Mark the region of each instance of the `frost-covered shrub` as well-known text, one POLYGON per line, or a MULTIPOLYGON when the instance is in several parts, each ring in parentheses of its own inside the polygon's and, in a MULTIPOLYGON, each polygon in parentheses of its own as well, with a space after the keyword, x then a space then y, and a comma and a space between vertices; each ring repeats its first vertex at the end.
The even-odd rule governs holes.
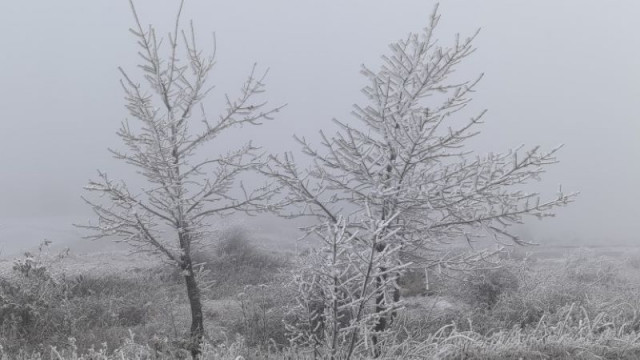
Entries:
POLYGON ((237 299, 240 303, 241 311, 241 318, 231 328, 232 331, 242 335, 248 346, 263 348, 273 344, 279 347, 288 345, 288 341, 284 321, 287 315, 289 308, 294 305, 294 296, 293 289, 285 285, 275 284, 272 285, 262 284, 260 285, 251 285, 245 286, 244 291, 237 295, 237 299))
POLYGON ((318 358, 353 359, 361 357, 378 357, 387 346, 395 340, 397 334, 392 326, 402 305, 395 284, 395 276, 402 275, 405 267, 398 259, 400 247, 389 245, 388 240, 393 234, 384 231, 392 218, 385 222, 363 222, 363 227, 357 235, 348 233, 341 219, 337 224, 327 224, 315 233, 322 242, 322 246, 301 259, 302 263, 296 273, 293 281, 297 291, 296 298, 297 303, 287 320, 287 329, 294 345, 304 349, 318 358))
POLYGON ((46 251, 48 243, 44 243, 36 254, 28 253, 15 260, 10 273, 0 280, 0 345, 7 351, 15 355, 21 349, 44 351, 51 345, 66 343, 69 337, 75 338, 77 346, 83 351, 105 342, 110 349, 120 346, 128 328, 144 325, 153 314, 156 301, 161 300, 157 296, 156 284, 151 284, 144 278, 128 278, 111 275, 90 274, 69 276, 59 270, 59 261, 67 254, 51 255, 46 251))
POLYGON ((620 268, 619 263, 604 257, 597 257, 595 253, 586 250, 582 250, 576 254, 568 257, 565 262, 565 273, 568 280, 590 285, 598 284, 609 285, 614 284, 620 280, 620 268))
POLYGON ((0 343, 9 346, 19 346, 25 342, 38 341, 57 331, 62 325, 64 314, 57 310, 57 306, 64 301, 64 288, 52 275, 49 268, 55 259, 48 256, 47 249, 50 242, 45 241, 41 245, 37 253, 26 252, 23 257, 14 260, 12 271, 6 278, 0 279, 0 343))
POLYGON ((458 291, 465 302, 482 309, 491 309, 498 301, 501 296, 514 291, 518 289, 519 283, 519 279, 509 267, 500 267, 493 269, 483 269, 474 271, 466 275, 459 285, 458 291))
POLYGON ((630 267, 633 269, 638 270, 640 270, 640 254, 632 254, 634 255, 630 255, 625 258, 625 263, 630 267))
POLYGON ((284 257, 271 254, 257 247, 251 242, 248 232, 239 228, 234 228, 223 232, 213 252, 202 249, 194 250, 193 259, 196 269, 208 274, 204 280, 210 282, 210 297, 215 299, 229 296, 233 296, 242 291, 245 285, 258 285, 271 282, 278 273, 288 266, 288 261, 284 257))

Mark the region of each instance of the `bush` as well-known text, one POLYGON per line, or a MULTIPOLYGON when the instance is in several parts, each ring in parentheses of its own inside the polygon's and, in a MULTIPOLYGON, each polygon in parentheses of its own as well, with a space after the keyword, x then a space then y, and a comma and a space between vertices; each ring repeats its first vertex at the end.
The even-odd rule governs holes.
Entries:
POLYGON ((0 280, 0 339, 2 344, 10 348, 19 348, 24 345, 33 342, 37 343, 43 341, 48 336, 60 330, 61 322, 61 314, 56 307, 64 301, 64 287, 50 274, 49 265, 53 260, 49 257, 46 251, 50 242, 45 241, 41 245, 37 254, 25 253, 24 257, 14 260, 11 274, 6 278, 0 280))
POLYGON ((519 279, 510 267, 504 266, 493 269, 485 269, 477 270, 467 274, 459 285, 458 291, 462 299, 469 304, 480 309, 490 309, 498 302, 499 298, 505 294, 513 292, 519 288, 519 279))
POLYGON ((635 254, 630 255, 625 258, 625 263, 630 267, 633 269, 638 270, 640 269, 640 254, 635 253, 635 254))
POLYGON ((128 328, 144 325, 150 318, 154 303, 161 299, 156 285, 144 278, 123 278, 118 276, 80 275, 70 278, 64 274, 54 275, 58 261, 63 259, 66 253, 55 256, 50 255, 45 251, 48 243, 44 243, 37 254, 27 253, 22 257, 15 260, 12 270, 5 278, 0 279, 0 346, 13 355, 24 349, 45 351, 50 345, 66 343, 68 338, 76 338, 74 345, 83 351, 104 343, 112 349, 121 345, 128 328))
POLYGON ((238 299, 241 305, 242 313, 242 323, 236 323, 232 330, 237 333, 241 334, 245 339, 248 346, 257 346, 263 348, 267 347, 272 344, 282 347, 288 344, 285 326, 283 321, 288 314, 288 310, 293 304, 295 297, 294 290, 284 286, 271 286, 263 284, 255 286, 251 285, 245 287, 243 292, 238 295, 238 299))
POLYGON ((606 285, 611 285, 619 282, 620 269, 619 264, 615 263, 611 260, 603 257, 596 257, 593 251, 582 250, 576 254, 568 257, 565 262, 565 273, 568 280, 578 282, 587 285, 593 285, 597 284, 606 285))
POLYGON ((240 228, 234 228, 224 231, 219 242, 213 251, 208 251, 201 249, 194 252, 193 257, 194 264, 205 274, 204 280, 210 284, 209 298, 218 299, 233 296, 241 292, 246 285, 257 285, 271 282, 277 273, 288 266, 287 258, 266 253, 257 248, 249 239, 247 232, 240 228))

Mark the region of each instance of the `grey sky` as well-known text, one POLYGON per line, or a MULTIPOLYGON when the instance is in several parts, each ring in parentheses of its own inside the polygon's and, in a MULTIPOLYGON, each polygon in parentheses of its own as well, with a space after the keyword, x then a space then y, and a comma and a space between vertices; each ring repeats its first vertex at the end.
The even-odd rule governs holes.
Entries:
MULTIPOLYGON (((499 152, 521 144, 551 146, 567 144, 560 154, 561 163, 553 167, 538 187, 552 196, 561 182, 565 189, 582 192, 576 203, 559 211, 557 218, 529 225, 529 230, 539 239, 549 237, 594 240, 639 240, 640 168, 640 48, 638 44, 640 5, 637 1, 540 0, 536 1, 446 1, 439 6, 442 18, 438 33, 441 43, 448 43, 456 32, 471 34, 478 27, 483 28, 476 42, 477 52, 457 69, 459 75, 470 79, 484 72, 472 109, 489 109, 481 134, 469 144, 479 152, 499 152)), ((116 176, 124 167, 112 160, 105 148, 120 146, 115 132, 125 115, 117 65, 135 72, 136 54, 134 39, 127 30, 133 23, 126 0, 76 0, 54 1, 0 1, 0 168, 0 218, 85 215, 89 211, 80 199, 82 187, 98 168, 116 176)), ((289 103, 275 121, 256 130, 244 131, 240 137, 251 138, 275 153, 293 147, 292 133, 313 138, 319 129, 331 130, 331 118, 350 119, 351 104, 362 101, 359 90, 365 84, 359 73, 361 63, 375 66, 388 43, 426 26, 434 1, 220 1, 188 0, 183 19, 194 19, 203 48, 209 45, 214 30, 218 41, 218 64, 211 80, 218 86, 207 103, 208 112, 215 114, 224 93, 236 91, 255 60, 263 69, 269 67, 268 96, 271 104, 289 103)), ((142 0, 136 2, 143 23, 154 23, 161 34, 170 30, 178 1, 142 0)), ((239 140, 234 138, 223 141, 223 147, 239 140)))

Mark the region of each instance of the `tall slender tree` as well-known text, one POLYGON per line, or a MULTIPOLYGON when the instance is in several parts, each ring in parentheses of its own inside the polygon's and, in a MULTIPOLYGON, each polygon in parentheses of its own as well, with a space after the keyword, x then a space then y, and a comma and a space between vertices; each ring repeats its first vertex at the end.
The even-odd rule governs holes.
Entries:
POLYGON ((98 173, 99 179, 89 183, 85 190, 101 195, 85 200, 93 209, 98 218, 97 224, 82 225, 93 231, 92 238, 112 237, 127 243, 138 250, 156 253, 177 266, 184 277, 191 313, 192 354, 196 357, 204 334, 202 303, 192 257, 193 245, 205 237, 213 216, 237 211, 261 211, 273 193, 268 184, 249 191, 240 184, 241 196, 234 196, 234 185, 239 174, 262 166, 263 160, 258 148, 249 143, 215 157, 209 157, 204 154, 205 144, 212 143, 230 128, 245 125, 256 125, 271 118, 281 107, 267 108, 265 101, 258 99, 265 88, 263 81, 266 74, 257 74, 255 66, 236 97, 226 96, 226 107, 216 119, 206 117, 203 102, 211 89, 207 83, 208 75, 214 66, 215 47, 212 55, 206 56, 198 47, 192 23, 187 31, 181 30, 179 21, 184 1, 181 2, 173 31, 169 34, 166 48, 161 48, 162 39, 158 37, 153 26, 142 27, 133 3, 130 2, 136 26, 131 32, 137 39, 141 61, 140 65, 145 85, 138 84, 125 70, 120 69, 127 108, 133 121, 125 120, 117 133, 125 145, 125 150, 110 150, 115 157, 135 167, 146 183, 144 188, 133 192, 124 180, 117 181, 110 178, 103 171, 98 173), (164 50, 168 51, 165 57, 160 54, 164 50))
MULTIPOLYGON (((574 196, 560 192, 547 200, 541 200, 539 194, 523 192, 522 185, 539 178, 548 166, 556 162, 557 148, 545 152, 536 146, 530 149, 518 148, 502 154, 476 155, 462 146, 477 133, 485 112, 461 119, 481 76, 471 81, 454 82, 450 77, 459 64, 474 52, 473 42, 477 34, 466 38, 456 36, 452 46, 440 46, 433 34, 440 20, 436 8, 426 29, 391 44, 378 71, 363 66, 362 72, 368 83, 362 90, 368 102, 353 107, 354 122, 335 121, 340 130, 331 137, 321 131, 321 144, 317 148, 303 138, 297 138, 303 153, 312 160, 309 168, 300 168, 289 153, 272 157, 272 163, 265 173, 289 190, 285 195, 288 203, 297 207, 282 212, 286 217, 314 216, 318 221, 307 229, 310 233, 344 218, 344 233, 362 237, 368 232, 363 225, 378 222, 385 225, 375 235, 384 241, 376 243, 376 251, 383 255, 389 245, 402 247, 393 256, 421 253, 427 266, 441 260, 440 245, 459 239, 469 241, 488 235, 499 241, 505 240, 523 243, 509 228, 512 224, 521 223, 524 216, 546 217, 553 215, 552 210, 571 202, 574 196)), ((392 274, 379 268, 378 289, 374 311, 384 315, 398 299, 398 292, 384 291, 383 286, 392 274)), ((376 341, 375 332, 384 332, 389 325, 390 316, 380 316, 372 339, 376 341)))

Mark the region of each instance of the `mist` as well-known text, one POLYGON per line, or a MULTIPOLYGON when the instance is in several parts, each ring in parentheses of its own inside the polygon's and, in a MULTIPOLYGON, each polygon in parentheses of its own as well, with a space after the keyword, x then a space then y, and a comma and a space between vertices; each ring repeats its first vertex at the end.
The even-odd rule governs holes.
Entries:
MULTIPOLYGON (((564 143, 559 160, 532 189, 552 198, 560 184, 566 192, 580 191, 577 202, 557 211, 557 218, 528 222, 520 229, 535 241, 570 241, 574 243, 629 243, 639 239, 640 223, 636 220, 640 198, 640 112, 636 103, 640 95, 640 49, 637 45, 639 4, 634 1, 599 2, 569 1, 503 2, 447 2, 440 5, 441 22, 436 35, 444 45, 452 42, 455 34, 470 35, 482 28, 475 44, 477 51, 458 67, 457 76, 466 80, 485 74, 466 116, 488 109, 480 133, 466 146, 480 154, 505 151, 521 144, 551 148, 564 143)), ((117 179, 136 176, 127 166, 114 160, 106 149, 122 147, 115 132, 126 117, 118 65, 135 75, 137 60, 135 40, 127 30, 134 22, 127 1, 90 1, 70 0, 62 2, 34 1, 7 1, 0 3, 0 106, 3 110, 0 125, 0 245, 12 249, 46 238, 63 241, 76 240, 83 234, 70 223, 93 218, 89 207, 81 200, 82 188, 99 168, 117 179)), ((236 93, 255 61, 259 69, 268 70, 267 95, 270 105, 288 104, 275 119, 256 129, 245 128, 215 144, 220 150, 251 139, 272 154, 297 149, 293 133, 317 142, 319 129, 332 134, 334 117, 346 122, 355 120, 350 114, 352 104, 365 101, 359 90, 367 83, 359 73, 362 63, 375 68, 390 42, 425 27, 435 4, 429 1, 402 1, 301 2, 292 0, 216 2, 193 0, 186 3, 183 21, 194 20, 202 48, 212 48, 215 31, 217 62, 210 81, 217 86, 206 102, 207 111, 213 115, 220 111, 226 92, 236 93)), ((177 1, 135 1, 143 23, 153 23, 161 34, 172 30, 177 1)))

